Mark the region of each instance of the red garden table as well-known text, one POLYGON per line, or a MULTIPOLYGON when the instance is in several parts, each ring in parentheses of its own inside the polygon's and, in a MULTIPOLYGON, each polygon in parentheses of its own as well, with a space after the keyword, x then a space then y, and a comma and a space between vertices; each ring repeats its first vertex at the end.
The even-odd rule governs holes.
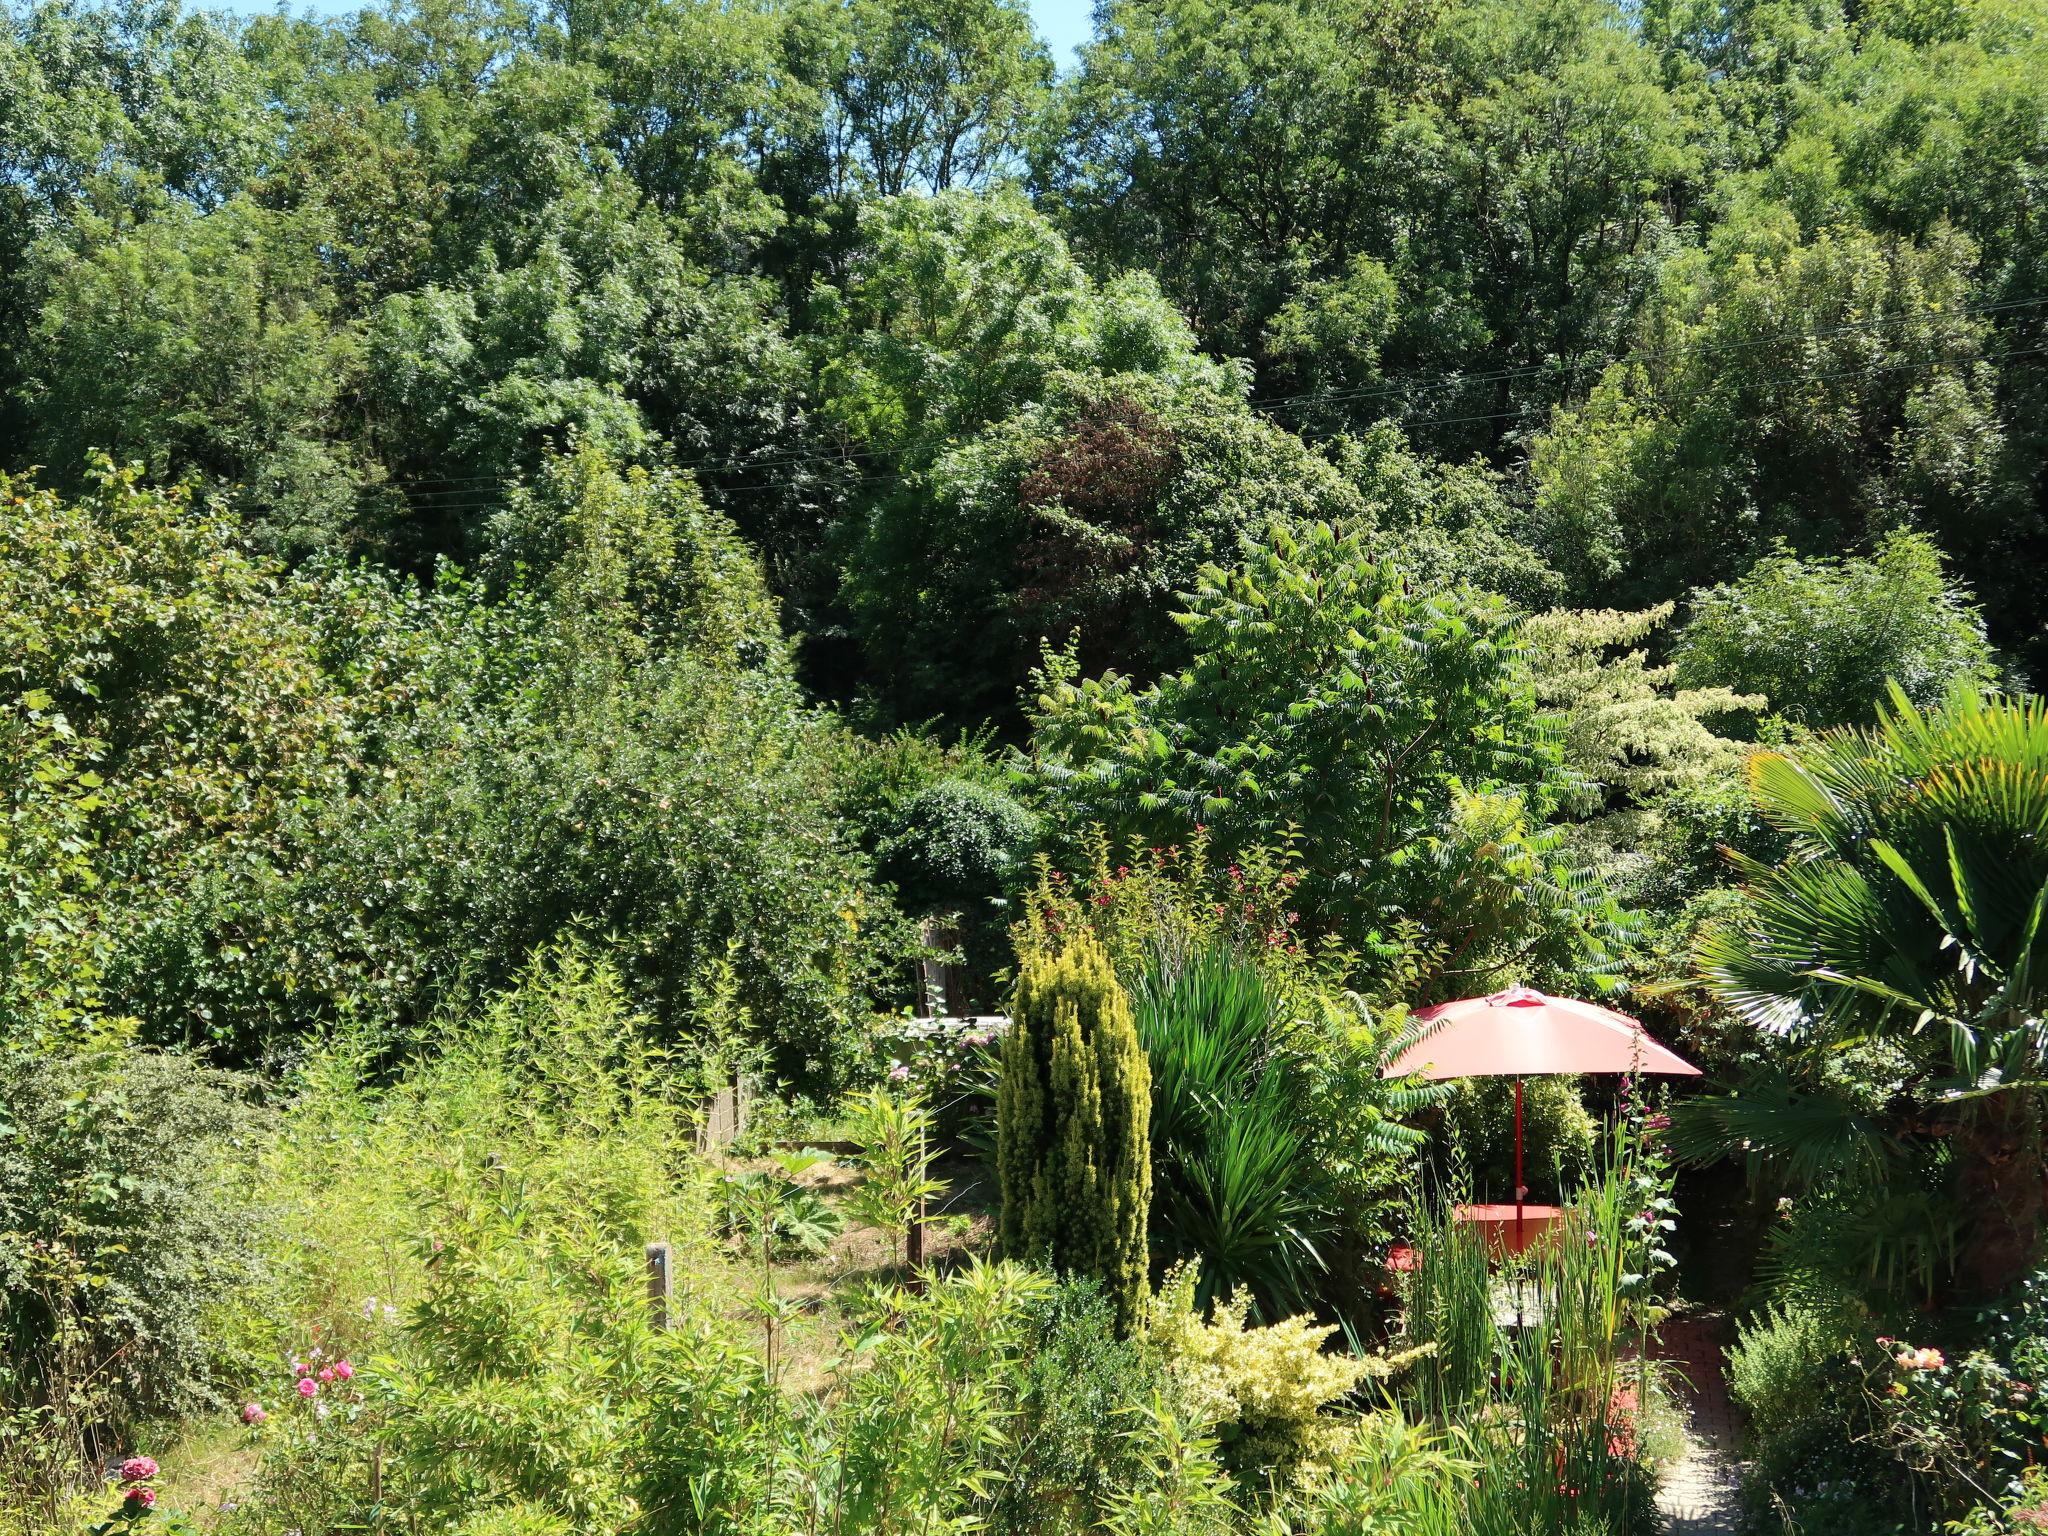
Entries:
POLYGON ((1489 1254, 1498 1257, 1519 1255, 1540 1242, 1545 1234, 1563 1218, 1563 1208, 1552 1205, 1528 1204, 1467 1204, 1454 1207, 1453 1220, 1477 1228, 1484 1238, 1489 1254))

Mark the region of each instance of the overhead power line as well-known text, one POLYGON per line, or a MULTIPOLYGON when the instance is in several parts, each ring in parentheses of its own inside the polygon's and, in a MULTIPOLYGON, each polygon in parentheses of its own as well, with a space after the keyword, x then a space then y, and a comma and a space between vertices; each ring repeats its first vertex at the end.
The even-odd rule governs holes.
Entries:
MULTIPOLYGON (((1265 409, 1297 402, 1340 403, 1501 382, 1626 361, 1656 361, 1688 356, 1774 352, 1785 344, 1887 330, 1930 315, 1880 317, 1816 330, 1787 331, 1776 336, 1683 348, 1586 358, 1576 364, 1549 363, 1473 374, 1440 374, 1362 390, 1246 397, 1248 404, 1265 409)), ((524 483, 518 476, 424 477, 386 482, 422 510, 461 513, 502 508, 505 494, 524 483)), ((827 470, 892 457, 890 449, 834 450, 800 449, 782 453, 732 456, 706 455, 666 466, 684 472, 757 473, 812 468, 827 470)), ((1966 357, 1917 358, 1818 372, 1799 371, 1789 377, 1812 383, 1980 363, 1998 363, 2048 354, 2048 344, 1984 352, 1966 357)), ((1524 418, 1527 406, 1495 411, 1428 415, 1396 413, 1393 418, 1408 428, 1466 425, 1524 418)), ((1977 317, 2048 307, 2048 294, 1996 304, 1942 311, 1931 318, 1977 317)), ((787 479, 717 483, 711 487, 722 495, 785 488, 787 479)), ((908 475, 887 471, 838 482, 847 488, 906 482, 908 475)))

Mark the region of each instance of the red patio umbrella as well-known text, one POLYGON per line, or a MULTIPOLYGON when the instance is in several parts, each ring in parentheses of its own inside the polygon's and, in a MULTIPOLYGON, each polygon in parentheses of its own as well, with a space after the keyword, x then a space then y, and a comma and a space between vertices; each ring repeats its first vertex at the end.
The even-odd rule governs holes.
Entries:
POLYGON ((1528 1076, 1638 1073, 1699 1077, 1700 1071, 1647 1034, 1636 1019, 1591 1002, 1550 997, 1519 985, 1493 995, 1447 1002, 1417 1012, 1415 1019, 1426 1032, 1385 1067, 1384 1077, 1398 1077, 1416 1073, 1433 1080, 1483 1076, 1512 1076, 1516 1079, 1515 1102, 1516 1239, 1521 1249, 1524 1205, 1522 1080, 1528 1076))

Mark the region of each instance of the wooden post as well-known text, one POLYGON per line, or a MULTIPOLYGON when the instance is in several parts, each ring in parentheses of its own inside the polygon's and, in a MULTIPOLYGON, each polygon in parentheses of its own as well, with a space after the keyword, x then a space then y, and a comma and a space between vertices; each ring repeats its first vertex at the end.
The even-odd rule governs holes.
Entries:
POLYGON ((736 1137, 738 1116, 736 1090, 729 1086, 716 1090, 703 1104, 703 1112, 698 1131, 698 1148, 701 1154, 711 1152, 728 1145, 736 1137))
POLYGON ((923 1289, 920 1271, 925 1261, 925 1203, 920 1199, 909 1213, 906 1235, 906 1260, 911 1272, 910 1287, 914 1292, 921 1293, 923 1289))
POLYGON ((671 1325, 673 1282, 671 1245, 665 1241, 647 1244, 646 1252, 648 1300, 652 1325, 657 1331, 666 1331, 671 1325))

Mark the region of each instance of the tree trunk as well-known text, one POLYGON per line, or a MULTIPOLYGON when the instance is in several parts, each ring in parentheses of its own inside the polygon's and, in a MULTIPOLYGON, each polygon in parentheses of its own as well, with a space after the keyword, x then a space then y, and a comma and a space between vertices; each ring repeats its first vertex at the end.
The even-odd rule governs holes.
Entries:
POLYGON ((2048 1205, 2048 1161, 2044 1161, 2042 1099, 2034 1090, 2019 1089, 1978 1100, 1966 1108, 1953 1147, 1957 1161, 1956 1190, 1965 1225, 1957 1278, 1971 1295, 1984 1299, 2006 1290, 2025 1273, 2038 1252, 2048 1205))

